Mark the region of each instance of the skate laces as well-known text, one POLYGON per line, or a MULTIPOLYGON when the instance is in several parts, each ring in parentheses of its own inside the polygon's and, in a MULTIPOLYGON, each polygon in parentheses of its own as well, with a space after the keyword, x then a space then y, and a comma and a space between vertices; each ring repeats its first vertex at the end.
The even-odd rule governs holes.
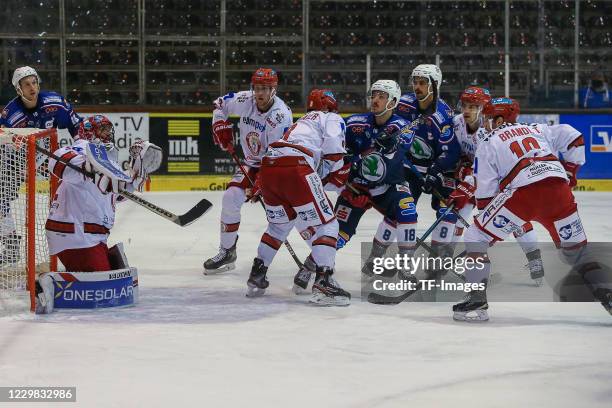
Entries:
POLYGON ((525 268, 529 270, 531 272, 537 272, 543 269, 543 264, 542 259, 533 259, 535 260, 530 260, 525 266, 525 268))
POLYGON ((217 262, 223 259, 226 255, 228 251, 227 249, 220 247, 219 249, 219 253, 212 258, 211 259, 215 262, 217 262))

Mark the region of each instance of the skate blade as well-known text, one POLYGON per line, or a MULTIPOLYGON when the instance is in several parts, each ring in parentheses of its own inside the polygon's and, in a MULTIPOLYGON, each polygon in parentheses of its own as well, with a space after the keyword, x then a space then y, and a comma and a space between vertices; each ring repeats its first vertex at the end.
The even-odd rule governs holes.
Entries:
POLYGON ((489 316, 486 310, 474 310, 476 311, 464 312, 454 312, 453 318, 455 321, 476 322, 484 322, 489 320, 489 316))
POLYGON ((265 292, 266 289, 262 289, 257 287, 253 287, 249 285, 248 284, 247 290, 246 297, 254 298, 263 296, 265 292))
POLYGON ((206 275, 213 275, 229 271, 235 269, 235 263, 232 262, 221 267, 216 269, 208 269, 204 268, 203 274, 206 275))
POLYGON ((295 284, 293 284, 292 288, 292 292, 297 295, 299 296, 306 295, 310 293, 311 293, 307 288, 303 288, 295 284))
POLYGON ((330 297, 325 295, 321 293, 313 293, 310 299, 309 298, 309 303, 320 306, 350 306, 350 298, 338 296, 339 297, 330 297))

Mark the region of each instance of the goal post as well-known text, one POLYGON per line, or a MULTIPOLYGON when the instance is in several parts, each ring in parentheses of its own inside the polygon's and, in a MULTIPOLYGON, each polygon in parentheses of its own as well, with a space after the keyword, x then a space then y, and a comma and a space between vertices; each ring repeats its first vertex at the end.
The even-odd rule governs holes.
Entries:
POLYGON ((45 224, 53 196, 57 188, 58 180, 50 175, 48 168, 48 158, 36 151, 36 144, 54 152, 58 146, 56 129, 45 130, 25 128, 2 128, 0 132, 0 205, 1 209, 0 234, 0 308, 22 310, 27 302, 31 311, 35 309, 35 282, 37 273, 57 270, 57 257, 50 257, 45 232, 45 224))

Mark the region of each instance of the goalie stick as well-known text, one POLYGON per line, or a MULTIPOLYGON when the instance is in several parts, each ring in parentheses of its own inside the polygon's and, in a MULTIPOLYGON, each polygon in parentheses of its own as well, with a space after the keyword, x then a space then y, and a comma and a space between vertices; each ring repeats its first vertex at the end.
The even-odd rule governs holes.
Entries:
MULTIPOLYGON (((237 165, 245 176, 252 188, 255 184, 254 182, 245 170, 238 157, 232 148, 229 152, 232 158, 237 165)), ((303 264, 296 254, 289 242, 285 239, 284 244, 291 256, 299 268, 301 269, 305 266, 303 264)), ((262 200, 258 199, 262 207, 265 211, 265 206, 262 200)))
MULTIPOLYGON (((124 190, 120 190, 120 194, 130 200, 156 214, 182 227, 189 225, 195 221, 212 208, 212 203, 205 199, 200 200, 197 204, 185 213, 181 215, 177 215, 152 203, 137 195, 124 190)), ((40 146, 36 145, 36 150, 43 154, 64 164, 74 170, 90 178, 95 176, 82 168, 71 163, 63 160, 55 154, 40 146)))

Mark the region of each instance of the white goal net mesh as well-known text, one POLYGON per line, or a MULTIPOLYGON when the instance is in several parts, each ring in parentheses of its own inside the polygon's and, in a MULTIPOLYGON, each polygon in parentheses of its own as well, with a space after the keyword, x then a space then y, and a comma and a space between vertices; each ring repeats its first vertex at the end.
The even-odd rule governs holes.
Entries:
POLYGON ((50 260, 45 233, 45 223, 48 215, 51 191, 56 182, 50 180, 47 164, 48 160, 47 156, 37 152, 33 149, 33 143, 52 152, 56 147, 56 130, 42 131, 38 129, 0 129, 0 313, 9 311, 17 304, 29 304, 28 287, 28 275, 50 270, 50 260), (33 247, 28 252, 29 242, 33 247), (31 174, 36 175, 32 181, 31 174), (33 214, 32 221, 28 218, 33 214))

